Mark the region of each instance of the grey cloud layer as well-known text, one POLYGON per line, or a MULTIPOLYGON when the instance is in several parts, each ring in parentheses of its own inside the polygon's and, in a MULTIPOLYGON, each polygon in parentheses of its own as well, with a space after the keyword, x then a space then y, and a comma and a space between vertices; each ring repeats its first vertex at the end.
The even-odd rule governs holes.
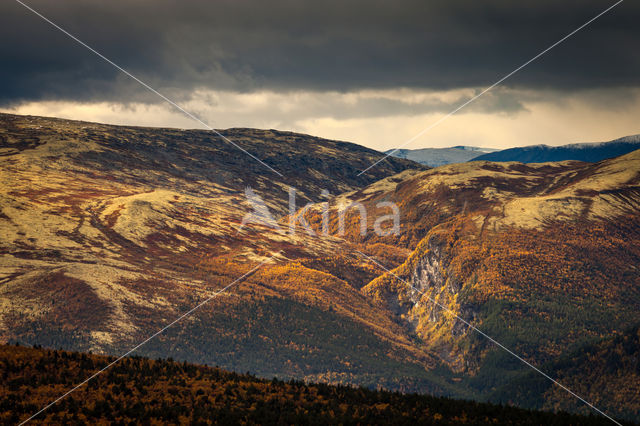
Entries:
MULTIPOLYGON (((397 1, 254 1, 232 0, 219 1, 117 0, 109 2, 93 0, 26 0, 33 7, 144 80, 173 97, 184 100, 197 88, 250 92, 256 90, 348 91, 371 88, 383 89, 403 87, 441 90, 487 86, 613 3, 600 1, 397 1)), ((128 101, 157 102, 156 98, 12 0, 0 3, 0 58, 0 104, 8 105, 27 100, 128 101)), ((640 2, 628 0, 506 83, 513 87, 533 89, 565 89, 640 86, 640 2)), ((504 104, 503 109, 519 109, 518 104, 504 104)))
MULTIPOLYGON (((406 91, 384 91, 380 93, 359 92, 346 94, 335 92, 299 92, 293 93, 261 92, 253 96, 245 97, 234 92, 212 93, 196 93, 187 107, 203 117, 211 116, 225 123, 241 126, 243 122, 277 123, 279 127, 286 128, 297 127, 303 120, 322 118, 329 118, 337 120, 384 118, 399 116, 410 117, 433 113, 446 113, 470 99, 474 92, 467 91, 445 99, 432 94, 421 93, 419 99, 412 98, 406 91), (260 97, 260 102, 255 102, 255 97, 260 97)), ((467 112, 491 114, 514 114, 527 111, 522 101, 535 101, 538 97, 531 93, 514 92, 498 88, 494 92, 490 92, 468 107, 467 112)))

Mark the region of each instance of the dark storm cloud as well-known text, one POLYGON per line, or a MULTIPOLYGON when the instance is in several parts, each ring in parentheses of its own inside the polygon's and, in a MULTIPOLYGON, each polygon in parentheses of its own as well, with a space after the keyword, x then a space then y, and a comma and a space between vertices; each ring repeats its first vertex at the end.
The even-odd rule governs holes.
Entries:
MULTIPOLYGON (((600 1, 344 1, 219 1, 117 0, 108 2, 92 0, 25 0, 30 5, 154 87, 177 99, 187 98, 194 88, 252 91, 257 89, 338 91, 402 87, 436 89, 488 86, 613 3, 600 1)), ((128 101, 158 101, 134 82, 12 0, 0 3, 0 58, 0 104, 7 105, 27 100, 128 101)), ((640 3, 628 0, 506 82, 509 86, 533 89, 565 89, 640 86, 640 3)))

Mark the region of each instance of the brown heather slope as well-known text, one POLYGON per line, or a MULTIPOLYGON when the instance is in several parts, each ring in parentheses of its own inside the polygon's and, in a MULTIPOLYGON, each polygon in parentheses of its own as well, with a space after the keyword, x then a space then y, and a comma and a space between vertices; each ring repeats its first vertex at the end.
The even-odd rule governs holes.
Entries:
MULTIPOLYGON (((140 350, 144 353, 218 365, 259 374, 365 384, 417 390, 429 386, 421 376, 432 359, 414 346, 405 329, 393 322, 386 308, 374 305, 349 282, 311 267, 318 260, 341 254, 340 239, 288 235, 266 227, 250 225, 240 229, 241 219, 251 209, 242 192, 249 185, 263 198, 276 218, 288 210, 288 185, 296 186, 299 205, 318 198, 323 188, 335 193, 354 189, 410 167, 422 167, 408 161, 392 159, 361 177, 356 175, 380 154, 357 145, 275 130, 229 129, 222 133, 285 175, 281 178, 211 132, 113 126, 56 119, 2 114, 0 118, 0 311, 0 340, 118 354, 136 344, 273 254, 277 255, 245 283, 218 297, 195 315, 140 350)), ((357 267, 357 276, 375 277, 372 269, 357 267)))
MULTIPOLYGON (((171 357, 260 375, 359 385, 508 402, 500 390, 511 383, 526 384, 528 370, 510 355, 498 350, 455 318, 459 315, 537 365, 546 364, 600 340, 613 338, 640 321, 640 228, 637 223, 640 194, 640 152, 593 164, 574 162, 535 164, 474 162, 418 171, 413 163, 392 159, 359 178, 356 173, 378 158, 375 152, 355 145, 282 132, 241 129, 224 131, 229 137, 286 175, 283 179, 207 132, 123 127, 0 114, 1 178, 5 184, 0 192, 0 335, 2 340, 120 354, 273 254, 277 256, 246 280, 137 352, 152 357, 171 357), (286 235, 273 229, 254 225, 238 229, 242 218, 249 208, 241 192, 249 185, 265 199, 272 212, 286 221, 289 184, 298 188, 298 205, 320 199, 321 188, 338 195, 332 199, 331 236, 286 235), (367 205, 369 231, 378 216, 389 212, 375 207, 379 201, 394 201, 401 210, 401 233, 397 236, 357 235, 358 216, 349 214, 347 238, 338 238, 335 206, 352 199, 367 205), (376 258, 427 296, 423 296, 357 255, 356 248, 376 258)), ((617 392, 607 411, 631 418, 639 404, 634 392, 617 392)), ((585 379, 587 386, 601 386, 588 371, 589 363, 582 363, 562 378, 571 383, 585 379)), ((543 388, 544 401, 518 398, 516 403, 547 408, 570 407, 543 388)), ((608 374, 627 380, 626 364, 613 362, 608 374)), ((318 208, 305 215, 317 228, 321 222, 318 208)))
MULTIPOLYGON (((333 203, 363 202, 370 212, 379 201, 392 201, 400 205, 402 231, 398 237, 358 236, 359 217, 354 210, 348 217, 348 236, 352 241, 402 246, 413 250, 407 259, 392 266, 393 274, 383 274, 362 288, 362 292, 393 311, 397 322, 416 334, 428 351, 438 355, 452 371, 451 378, 462 374, 462 387, 474 395, 508 402, 509 392, 493 393, 504 384, 528 372, 525 366, 466 326, 457 316, 479 328, 536 365, 546 364, 589 343, 619 335, 640 320, 640 150, 621 157, 593 164, 576 162, 533 164, 477 162, 449 165, 422 172, 407 171, 341 197, 333 203)), ((640 404, 637 391, 620 391, 615 404, 606 404, 613 412, 637 419, 640 404)), ((582 389, 603 383, 589 373, 590 363, 584 363, 570 371, 576 378, 562 377, 570 383, 585 379, 582 389)), ((623 364, 613 363, 610 373, 617 383, 635 383, 623 364)), ((308 216, 319 227, 319 215, 317 210, 308 216)), ((550 408, 557 406, 550 402, 534 406, 550 408)))

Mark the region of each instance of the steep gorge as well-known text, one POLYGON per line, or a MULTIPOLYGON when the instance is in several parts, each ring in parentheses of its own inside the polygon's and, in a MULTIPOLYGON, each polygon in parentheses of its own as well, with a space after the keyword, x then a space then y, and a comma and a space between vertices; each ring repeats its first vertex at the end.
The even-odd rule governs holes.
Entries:
MULTIPOLYGON (((404 236, 416 229, 426 229, 424 238, 415 245, 407 259, 395 265, 386 264, 391 271, 373 280, 362 289, 364 293, 393 312, 395 320, 414 334, 416 343, 447 367, 439 372, 460 389, 472 390, 473 395, 491 399, 493 391, 529 372, 528 367, 466 325, 461 318, 535 365, 543 366, 562 355, 609 336, 619 334, 640 321, 637 314, 640 303, 640 240, 638 183, 640 179, 640 151, 622 157, 593 164, 574 162, 525 165, 516 163, 494 164, 483 162, 445 166, 397 180, 395 186, 376 191, 377 184, 347 196, 370 207, 380 200, 391 200, 402 206, 413 206, 402 222, 404 236)), ((399 244, 398 236, 358 238, 353 230, 349 237, 361 243, 399 244)), ((385 256, 373 255, 383 264, 385 256)), ((358 224, 354 212, 350 223, 358 224)))

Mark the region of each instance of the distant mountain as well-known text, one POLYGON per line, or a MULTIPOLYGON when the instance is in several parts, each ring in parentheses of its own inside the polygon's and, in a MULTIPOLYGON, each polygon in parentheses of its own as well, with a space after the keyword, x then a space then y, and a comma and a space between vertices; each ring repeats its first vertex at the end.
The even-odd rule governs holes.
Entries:
POLYGON ((493 152, 480 155, 470 160, 475 161, 494 161, 499 162, 516 161, 526 163, 537 163, 559 161, 574 160, 588 162, 595 162, 620 156, 626 154, 635 150, 640 149, 640 134, 617 139, 609 142, 589 143, 581 143, 559 146, 537 145, 506 149, 501 151, 493 152))
POLYGON ((391 156, 399 158, 408 159, 430 167, 436 167, 447 164, 465 162, 470 160, 480 155, 497 151, 497 149, 468 146, 455 146, 448 148, 437 148, 407 149, 389 150, 384 153, 388 154, 391 153, 391 156))

